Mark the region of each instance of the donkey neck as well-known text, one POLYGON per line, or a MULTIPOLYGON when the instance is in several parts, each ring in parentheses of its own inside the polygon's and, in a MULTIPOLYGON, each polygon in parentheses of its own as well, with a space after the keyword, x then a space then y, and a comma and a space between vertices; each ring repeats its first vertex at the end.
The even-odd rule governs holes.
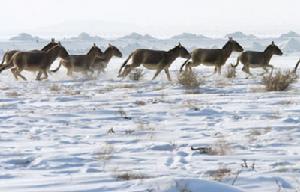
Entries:
POLYGON ((172 49, 167 52, 165 53, 167 53, 167 57, 168 63, 171 63, 177 59, 180 55, 179 53, 176 53, 174 49, 172 49))
POLYGON ((87 60, 92 63, 94 62, 97 56, 97 54, 93 52, 88 52, 88 54, 86 56, 87 60))
POLYGON ((224 59, 226 59, 227 60, 230 56, 233 51, 233 49, 228 46, 225 45, 222 49, 224 54, 224 59))
POLYGON ((48 58, 50 63, 54 62, 57 58, 60 50, 60 47, 55 47, 51 49, 46 52, 48 58))
POLYGON ((267 48, 266 48, 264 52, 264 56, 267 62, 269 62, 271 59, 273 55, 273 54, 272 50, 271 50, 267 48))
POLYGON ((109 61, 113 56, 113 53, 111 49, 107 48, 102 55, 102 57, 105 61, 109 61))

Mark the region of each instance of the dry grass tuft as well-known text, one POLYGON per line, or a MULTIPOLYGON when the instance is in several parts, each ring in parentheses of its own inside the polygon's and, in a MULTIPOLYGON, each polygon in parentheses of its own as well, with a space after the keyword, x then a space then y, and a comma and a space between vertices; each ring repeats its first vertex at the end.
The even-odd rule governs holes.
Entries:
POLYGON ((135 101, 134 103, 137 105, 142 106, 146 105, 146 102, 144 101, 135 101))
POLYGON ((220 167, 219 168, 215 170, 211 170, 206 173, 212 178, 212 179, 216 181, 221 182, 226 178, 231 176, 232 174, 232 170, 226 167, 226 166, 222 164, 218 166, 220 167))
POLYGON ((17 97, 21 95, 22 94, 17 93, 19 92, 13 91, 11 92, 7 92, 5 95, 9 97, 17 97))
POLYGON ((182 183, 182 184, 176 181, 175 186, 176 184, 176 188, 178 192, 192 192, 189 188, 187 184, 186 183, 182 183))
POLYGON ((289 84, 293 83, 296 79, 297 78, 294 72, 288 71, 283 72, 281 71, 277 71, 273 76, 273 72, 266 76, 264 76, 262 81, 265 86, 265 89, 268 91, 285 91, 291 85, 289 84))
POLYGON ((61 89, 61 87, 55 84, 51 85, 49 89, 51 90, 49 91, 55 92, 59 92, 61 89))
POLYGON ((230 145, 222 138, 219 138, 215 143, 210 146, 204 147, 191 147, 191 150, 195 150, 200 152, 201 154, 205 154, 215 156, 223 156, 228 155, 232 153, 232 149, 230 145))
POLYGON ((115 176, 117 180, 121 180, 125 181, 132 180, 141 180, 150 178, 149 176, 138 173, 128 172, 124 172, 126 173, 119 174, 115 176))
POLYGON ((129 79, 133 80, 134 81, 138 81, 142 79, 144 75, 143 70, 144 69, 134 69, 129 75, 129 79))
POLYGON ((95 154, 96 155, 96 159, 103 160, 107 160, 111 159, 114 153, 114 147, 110 144, 104 144, 103 146, 102 144, 95 154))
POLYGON ((202 83, 202 81, 197 75, 197 74, 191 71, 183 71, 182 73, 178 74, 177 79, 178 79, 178 83, 182 85, 185 88, 190 89, 194 89, 199 88, 200 84, 202 83))

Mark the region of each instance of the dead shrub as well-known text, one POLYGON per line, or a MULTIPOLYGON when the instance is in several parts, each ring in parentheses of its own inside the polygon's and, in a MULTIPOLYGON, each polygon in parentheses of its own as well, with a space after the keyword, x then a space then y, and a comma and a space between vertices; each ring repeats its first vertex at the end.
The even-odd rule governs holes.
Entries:
POLYGON ((142 79, 144 75, 143 70, 144 69, 134 69, 129 75, 129 79, 134 81, 138 81, 142 79))
POLYGON ((294 72, 288 71, 283 72, 281 71, 277 71, 273 76, 273 71, 268 75, 263 77, 262 83, 265 85, 265 89, 268 91, 284 91, 291 85, 289 84, 293 83, 296 79, 297 78, 294 72))
POLYGON ((197 75, 197 74, 192 71, 183 71, 182 73, 178 74, 177 79, 178 79, 178 83, 182 85, 185 88, 190 89, 194 89, 199 88, 199 87, 202 82, 202 81, 197 75))

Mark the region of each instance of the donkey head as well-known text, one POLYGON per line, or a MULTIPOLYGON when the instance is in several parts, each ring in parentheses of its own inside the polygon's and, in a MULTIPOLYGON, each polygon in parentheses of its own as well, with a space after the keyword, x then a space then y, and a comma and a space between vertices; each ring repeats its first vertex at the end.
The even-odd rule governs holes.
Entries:
POLYGON ((122 52, 116 47, 110 44, 109 45, 107 49, 108 50, 113 54, 111 55, 121 58, 122 56, 122 52))
POLYGON ((180 43, 172 49, 169 51, 171 51, 180 57, 185 58, 189 58, 191 57, 190 54, 185 47, 180 44, 182 43, 180 43))
POLYGON ((53 38, 51 40, 51 42, 50 42, 40 50, 43 51, 47 51, 54 47, 58 45, 58 43, 54 41, 56 40, 53 38))
POLYGON ((273 55, 283 55, 283 53, 280 48, 276 45, 275 44, 273 40, 272 42, 265 50, 265 52, 268 52, 272 54, 273 55))
POLYGON ((223 49, 227 49, 233 52, 233 51, 236 52, 241 52, 243 51, 243 47, 236 41, 232 39, 234 38, 230 37, 229 38, 229 39, 225 45, 224 44, 223 49))
POLYGON ((101 49, 97 46, 96 46, 95 42, 92 47, 88 52, 87 55, 91 55, 96 57, 96 56, 100 57, 102 54, 102 53, 101 49))
POLYGON ((65 50, 65 46, 64 48, 60 43, 59 41, 58 44, 56 47, 58 47, 59 52, 58 53, 58 57, 65 59, 65 58, 69 57, 69 55, 66 49, 65 50))

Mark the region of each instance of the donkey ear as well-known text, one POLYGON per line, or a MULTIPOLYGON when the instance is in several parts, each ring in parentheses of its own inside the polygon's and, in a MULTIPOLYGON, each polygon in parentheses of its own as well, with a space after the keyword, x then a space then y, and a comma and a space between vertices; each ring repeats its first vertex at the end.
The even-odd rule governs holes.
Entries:
POLYGON ((93 46, 96 47, 96 44, 94 43, 93 42, 93 46))
POLYGON ((275 45, 274 41, 272 41, 272 45, 275 45))
POLYGON ((180 42, 179 41, 178 45, 180 48, 182 46, 180 42))
POLYGON ((58 40, 58 45, 61 46, 61 42, 59 41, 58 40))
POLYGON ((232 41, 234 39, 231 37, 229 37, 229 41, 232 41))
POLYGON ((113 45, 110 43, 108 43, 108 46, 111 47, 113 45))
POLYGON ((51 38, 51 42, 54 43, 55 42, 55 38, 51 38))

